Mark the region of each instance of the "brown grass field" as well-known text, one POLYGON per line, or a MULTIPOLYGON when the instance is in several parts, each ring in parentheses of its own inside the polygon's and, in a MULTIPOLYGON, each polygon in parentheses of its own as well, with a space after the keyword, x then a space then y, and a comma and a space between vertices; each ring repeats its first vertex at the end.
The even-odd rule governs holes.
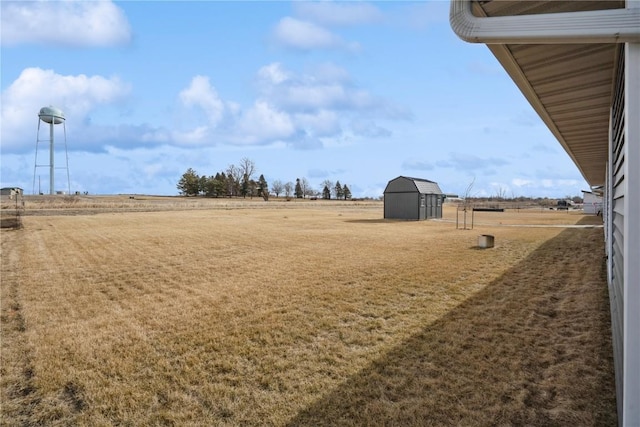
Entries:
POLYGON ((601 224, 601 219, 570 212, 536 210, 475 214, 473 230, 455 229, 455 209, 446 206, 444 221, 384 221, 381 202, 184 200, 133 200, 122 197, 43 205, 27 200, 22 230, 1 230, 1 426, 165 426, 475 426, 502 425, 615 426, 617 421, 602 227, 564 227, 573 224, 601 224), (476 248, 479 234, 494 234, 497 246, 487 249, 476 248))

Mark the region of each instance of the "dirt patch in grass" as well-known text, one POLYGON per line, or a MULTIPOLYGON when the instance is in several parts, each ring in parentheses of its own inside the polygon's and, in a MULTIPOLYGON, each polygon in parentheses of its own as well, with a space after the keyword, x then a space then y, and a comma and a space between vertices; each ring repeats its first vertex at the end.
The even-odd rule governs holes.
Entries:
MULTIPOLYGON (((152 212, 24 216, 24 229, 2 232, 2 385, 2 425, 435 425, 540 424, 615 425, 615 407, 606 285, 602 271, 602 229, 521 228, 484 225, 471 231, 456 230, 450 222, 381 221, 382 205, 299 204, 289 210, 284 202, 274 208, 221 208, 152 212), (474 250, 479 232, 496 235, 496 246, 488 250, 474 250)), ((533 219, 559 223, 555 213, 540 213, 533 219)), ((570 225, 584 219, 580 216, 571 216, 570 225)))

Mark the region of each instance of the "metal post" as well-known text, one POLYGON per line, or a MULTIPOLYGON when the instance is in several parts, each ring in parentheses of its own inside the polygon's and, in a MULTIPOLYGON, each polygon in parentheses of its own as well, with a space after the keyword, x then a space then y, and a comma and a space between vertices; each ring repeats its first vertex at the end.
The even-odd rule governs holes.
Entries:
POLYGON ((50 195, 55 195, 54 182, 54 121, 53 116, 50 125, 50 165, 49 163, 50 169, 50 195))

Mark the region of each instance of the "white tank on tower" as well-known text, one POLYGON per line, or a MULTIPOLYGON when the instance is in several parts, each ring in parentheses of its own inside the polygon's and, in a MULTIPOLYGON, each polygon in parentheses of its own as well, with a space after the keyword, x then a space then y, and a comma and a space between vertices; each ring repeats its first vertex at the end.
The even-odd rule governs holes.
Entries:
POLYGON ((54 126, 63 123, 65 149, 67 174, 69 189, 70 193, 70 184, 68 166, 68 158, 66 142, 66 138, 65 115, 61 109, 51 106, 41 108, 38 115, 38 134, 36 144, 36 155, 34 170, 34 193, 35 191, 35 182, 36 170, 38 167, 45 166, 49 167, 49 173, 50 177, 49 182, 50 191, 49 192, 51 195, 56 194, 55 188, 54 171, 55 173, 54 154, 54 126), (39 165, 37 161, 40 125, 40 121, 49 124, 49 164, 45 165, 39 165))
POLYGON ((59 109, 50 105, 49 107, 44 107, 40 109, 39 116, 40 120, 50 124, 58 124, 62 123, 65 119, 64 113, 59 109))

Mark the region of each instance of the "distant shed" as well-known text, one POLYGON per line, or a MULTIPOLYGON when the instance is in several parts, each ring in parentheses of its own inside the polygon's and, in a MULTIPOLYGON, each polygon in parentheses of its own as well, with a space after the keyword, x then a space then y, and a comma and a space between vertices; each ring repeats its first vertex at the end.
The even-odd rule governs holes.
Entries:
POLYGON ((433 218, 442 218, 442 206, 445 196, 436 182, 424 179, 400 176, 388 182, 384 192, 384 219, 391 219, 422 220, 433 218))
POLYGON ((583 210, 585 214, 598 214, 602 212, 603 206, 603 196, 594 192, 586 191, 583 190, 583 210))
POLYGON ((22 188, 16 187, 6 187, 0 189, 0 197, 1 195, 4 200, 4 198, 13 199, 17 196, 19 197, 23 195, 23 191, 22 188))

